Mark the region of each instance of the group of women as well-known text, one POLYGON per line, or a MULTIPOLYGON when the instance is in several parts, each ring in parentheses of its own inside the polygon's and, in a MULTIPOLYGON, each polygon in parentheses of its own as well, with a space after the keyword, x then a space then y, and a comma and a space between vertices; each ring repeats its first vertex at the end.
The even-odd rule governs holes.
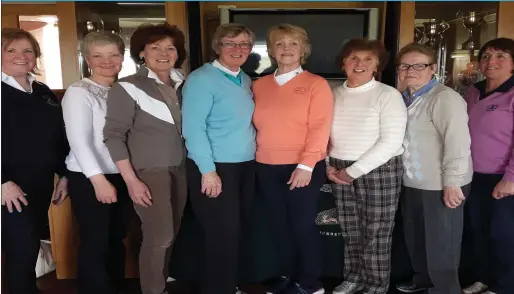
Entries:
POLYGON ((468 90, 465 102, 455 91, 435 81, 436 55, 430 48, 411 43, 398 53, 396 63, 401 92, 376 80, 389 58, 381 42, 361 39, 349 40, 343 47, 338 61, 348 80, 332 89, 325 79, 303 69, 312 48, 305 29, 285 23, 269 29, 267 40, 268 53, 278 70, 253 82, 241 69, 252 49, 255 36, 244 24, 223 24, 215 31, 212 46, 218 57, 191 73, 186 80, 179 69, 186 58, 184 35, 177 27, 166 24, 139 26, 130 39, 130 57, 141 66, 136 74, 119 79, 125 45, 119 36, 106 32, 93 32, 85 37, 83 51, 92 75, 68 87, 61 106, 47 86, 33 80, 40 49, 33 35, 19 29, 2 29, 2 232, 10 294, 37 294, 34 271, 44 219, 52 193, 54 172, 60 176, 53 202, 59 204, 69 194, 79 226, 78 293, 121 294, 124 271, 124 240, 133 213, 140 217, 143 237, 139 264, 142 294, 165 294, 169 254, 178 231, 187 196, 205 234, 202 294, 237 293, 238 256, 242 229, 249 221, 257 184, 271 218, 273 238, 279 254, 280 275, 269 283, 267 293, 322 294, 319 232, 315 224, 319 191, 327 176, 333 183, 333 191, 345 244, 344 282, 333 290, 333 294, 386 293, 389 287, 392 230, 397 209, 401 201, 407 247, 415 274, 411 281, 396 286, 401 292, 461 293, 457 274, 465 209, 469 211, 476 252, 477 282, 462 291, 467 294, 483 293, 512 294, 514 273, 514 122, 514 40, 501 38, 486 43, 478 54, 480 69, 486 78, 468 90))

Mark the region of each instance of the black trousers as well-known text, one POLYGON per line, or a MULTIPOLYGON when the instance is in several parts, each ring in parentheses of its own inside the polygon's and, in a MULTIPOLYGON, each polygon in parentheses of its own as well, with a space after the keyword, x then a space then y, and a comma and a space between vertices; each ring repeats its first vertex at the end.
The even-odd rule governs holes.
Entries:
POLYGON ((28 168, 22 168, 18 174, 14 174, 13 180, 27 195, 28 206, 22 206, 22 212, 18 212, 14 209, 13 213, 9 213, 6 207, 2 205, 2 250, 5 254, 5 271, 9 293, 12 294, 35 294, 37 293, 35 268, 40 248, 40 240, 49 237, 48 220, 48 211, 52 196, 54 179, 54 173, 50 171, 39 171, 28 168))
POLYGON ((315 223, 318 210, 318 201, 320 194, 320 190, 326 180, 326 165, 324 160, 318 162, 313 171, 310 184, 302 188, 296 188, 291 191, 287 183, 297 166, 296 164, 280 165, 257 164, 257 181, 260 192, 264 198, 271 220, 274 242, 278 252, 281 275, 294 279, 304 288, 317 290, 322 285, 318 280, 322 271, 319 231, 315 223))
POLYGON ((210 198, 201 193, 201 174, 196 164, 191 159, 187 159, 187 169, 189 193, 193 210, 204 231, 205 249, 205 266, 202 281, 202 294, 234 294, 237 284, 237 278, 242 232, 244 228, 249 222, 251 215, 253 198, 255 187, 255 161, 236 163, 215 163, 216 171, 222 182, 222 192, 217 198, 210 198))
MULTIPOLYGON (((443 191, 422 190, 403 186, 400 198, 403 218, 405 239, 412 266, 415 273, 413 280, 417 285, 430 288, 428 294, 461 294, 461 289, 458 274, 463 226, 464 203, 454 209, 445 206, 443 199, 443 191)), ((465 197, 469 195, 471 184, 461 187, 465 197)))
POLYGON ((474 173, 473 178, 470 195, 466 202, 465 208, 469 217, 465 225, 470 233, 473 241, 473 265, 475 280, 490 286, 491 291, 500 294, 511 294, 514 290, 514 196, 510 196, 497 200, 492 197, 492 193, 497 183, 501 181, 503 175, 497 174, 488 174, 474 173))
POLYGON ((103 204, 96 199, 94 188, 89 179, 81 173, 75 172, 68 172, 68 178, 69 192, 73 211, 79 226, 78 270, 77 274, 78 294, 117 294, 125 277, 125 248, 123 241, 127 234, 128 228, 135 215, 133 205, 122 177, 118 174, 111 174, 105 175, 108 181, 117 189, 117 202, 113 204, 103 204))

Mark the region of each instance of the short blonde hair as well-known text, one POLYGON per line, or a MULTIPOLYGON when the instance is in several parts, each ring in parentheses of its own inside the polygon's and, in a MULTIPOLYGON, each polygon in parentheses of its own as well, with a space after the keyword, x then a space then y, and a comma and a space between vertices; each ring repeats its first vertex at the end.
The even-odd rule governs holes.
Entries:
POLYGON ((290 24, 280 24, 273 27, 268 31, 267 38, 267 48, 269 57, 272 61, 276 63, 274 55, 274 49, 273 47, 276 40, 285 35, 287 35, 299 40, 300 42, 302 55, 300 60, 301 64, 305 64, 307 60, 311 53, 311 46, 306 30, 298 26, 290 24))
POLYGON ((215 32, 212 41, 212 48, 217 55, 219 52, 219 47, 222 39, 226 37, 232 38, 238 36, 242 34, 246 34, 249 36, 251 44, 254 44, 255 39, 255 35, 249 28, 242 24, 236 23, 228 23, 218 26, 215 32))
POLYGON ((101 31, 97 32, 92 32, 87 34, 84 39, 83 43, 83 47, 84 55, 88 56, 93 45, 104 45, 111 44, 116 45, 121 55, 124 55, 125 45, 123 39, 118 35, 111 32, 105 31, 101 31))

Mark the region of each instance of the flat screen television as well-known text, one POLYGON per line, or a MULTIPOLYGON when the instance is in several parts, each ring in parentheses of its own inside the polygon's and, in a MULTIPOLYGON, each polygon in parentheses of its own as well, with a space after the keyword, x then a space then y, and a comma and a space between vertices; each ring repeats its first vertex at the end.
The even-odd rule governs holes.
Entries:
POLYGON ((378 39, 378 8, 360 9, 246 9, 229 8, 220 11, 220 23, 233 22, 245 24, 255 33, 256 39, 252 52, 247 61, 241 68, 254 79, 273 72, 276 68, 267 54, 266 37, 269 28, 280 23, 289 23, 302 27, 307 31, 312 47, 312 52, 303 68, 311 72, 322 76, 328 79, 345 79, 345 75, 337 64, 336 59, 343 45, 350 39, 358 38, 378 39))

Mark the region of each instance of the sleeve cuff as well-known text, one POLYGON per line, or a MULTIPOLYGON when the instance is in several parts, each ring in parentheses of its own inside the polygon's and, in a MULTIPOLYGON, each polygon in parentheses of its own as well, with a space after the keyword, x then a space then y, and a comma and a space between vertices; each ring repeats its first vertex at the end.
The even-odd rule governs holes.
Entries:
POLYGON ((114 163, 127 159, 130 159, 129 153, 127 148, 126 143, 121 140, 120 139, 117 143, 116 140, 110 139, 111 140, 106 140, 104 141, 114 163))
POLYGON ((514 182, 514 174, 509 173, 505 173, 502 179, 505 181, 512 182, 514 182))
POLYGON ((460 187, 462 186, 462 182, 463 180, 461 176, 444 176, 443 179, 443 186, 446 187, 460 187))
POLYGON ((346 173, 354 179, 356 179, 364 175, 364 174, 365 173, 360 170, 354 165, 351 166, 346 168, 346 173))
POLYGON ((302 164, 299 164, 297 167, 297 168, 306 170, 310 172, 313 172, 313 168, 310 167, 302 164))
POLYGON ((99 174, 103 174, 102 170, 98 169, 96 169, 91 171, 85 172, 83 172, 84 174, 88 179, 94 176, 99 174))
POLYGON ((202 175, 215 171, 216 171, 216 167, 214 163, 215 162, 209 161, 205 162, 200 163, 202 164, 196 163, 202 175))

